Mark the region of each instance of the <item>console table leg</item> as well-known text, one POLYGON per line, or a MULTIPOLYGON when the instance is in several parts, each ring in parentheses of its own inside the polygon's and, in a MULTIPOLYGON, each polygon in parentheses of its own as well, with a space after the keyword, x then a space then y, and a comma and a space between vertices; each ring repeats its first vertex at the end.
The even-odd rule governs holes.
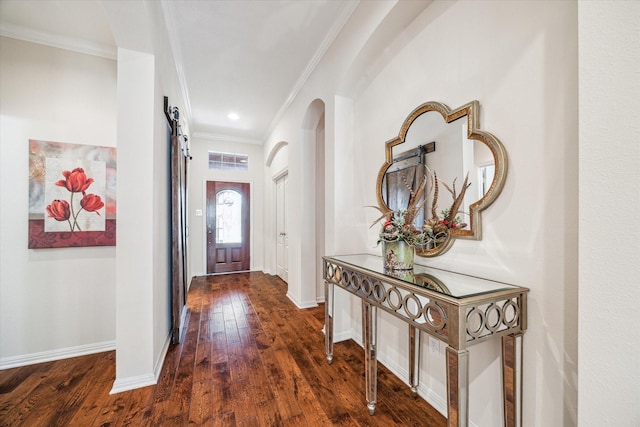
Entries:
POLYGON ((377 401, 377 315, 377 308, 363 300, 362 306, 364 338, 365 358, 366 397, 368 410, 370 415, 374 414, 377 401))
POLYGON ((416 398, 418 396, 419 378, 420 346, 420 331, 416 329, 413 325, 409 324, 409 380, 412 397, 416 398))
POLYGON ((520 333, 502 337, 502 368, 503 390, 504 423, 505 427, 522 427, 522 343, 523 335, 520 333))
POLYGON ((448 346, 446 350, 447 391, 448 423, 448 427, 466 427, 468 424, 468 397, 469 393, 468 384, 468 364, 469 354, 467 350, 456 350, 448 346))
POLYGON ((334 285, 326 281, 324 282, 325 287, 325 343, 326 357, 329 364, 332 364, 333 354, 333 326, 334 304, 334 285))

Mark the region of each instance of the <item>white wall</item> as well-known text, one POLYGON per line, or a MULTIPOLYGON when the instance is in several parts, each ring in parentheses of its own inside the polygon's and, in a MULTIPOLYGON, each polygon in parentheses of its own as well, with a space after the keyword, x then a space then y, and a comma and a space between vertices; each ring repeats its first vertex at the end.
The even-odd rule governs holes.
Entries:
MULTIPOLYGON (((170 340, 171 322, 171 282, 168 266, 170 262, 169 183, 169 149, 166 119, 164 113, 164 96, 168 96, 171 106, 177 106, 184 114, 183 97, 179 87, 175 64, 171 53, 162 10, 158 2, 104 2, 118 48, 118 137, 122 151, 119 155, 119 184, 118 231, 124 238, 117 248, 116 379, 112 392, 117 392, 152 384, 157 381, 170 340)), ((184 132, 188 133, 187 120, 182 123, 184 132)))
MULTIPOLYGON (((483 241, 458 240, 450 251, 441 257, 417 262, 523 286, 531 289, 529 300, 529 329, 525 336, 524 365, 524 425, 571 425, 576 423, 577 399, 577 240, 577 4, 572 2, 434 2, 413 24, 413 36, 398 47, 397 55, 372 78, 370 84, 355 101, 356 152, 363 153, 354 160, 362 173, 356 176, 363 188, 369 183, 369 200, 375 200, 373 183, 384 159, 384 142, 398 134, 401 124, 413 108, 426 101, 442 101, 454 109, 476 98, 481 104, 480 127, 496 135, 504 144, 509 160, 509 171, 503 192, 494 204, 483 212, 483 241)), ((502 417, 500 395, 499 340, 472 347, 470 367, 470 418, 475 425, 486 426, 500 425, 502 417)), ((389 361, 399 370, 406 366, 405 325, 383 316, 380 324, 389 336, 404 337, 380 342, 380 351, 392 355, 389 361)), ((444 372, 433 367, 444 366, 444 347, 438 354, 428 353, 425 349, 427 369, 426 382, 431 383, 429 391, 445 401, 444 372)), ((375 244, 377 229, 368 232, 369 249, 375 244)))
POLYGON ((264 270, 264 222, 262 213, 264 209, 264 162, 262 146, 258 145, 227 141, 215 141, 196 136, 191 139, 191 151, 192 159, 189 163, 189 211, 189 254, 191 269, 193 276, 206 275, 206 181, 246 182, 250 184, 250 251, 251 255, 250 270, 264 270), (248 171, 234 171, 212 170, 208 168, 208 151, 244 154, 249 155, 249 166, 248 171), (196 216, 196 210, 201 210, 202 216, 196 216))
POLYGON ((580 255, 579 332, 579 426, 640 426, 640 339, 639 326, 640 276, 640 171, 640 125, 636 110, 640 92, 640 2, 598 2, 580 1, 579 5, 580 157, 579 251, 580 255))
MULTIPOLYGON (((2 117, 1 136, 2 185, 0 216, 1 231, 0 318, 0 367, 7 367, 116 348, 116 380, 114 392, 154 383, 160 371, 170 338, 171 320, 168 145, 163 103, 164 95, 184 112, 184 106, 160 4, 152 2, 107 2, 105 6, 119 49, 119 62, 71 52, 2 38, 1 85, 2 117), (28 142, 30 138, 63 142, 115 146, 118 140, 118 194, 117 215, 118 243, 116 247, 67 249, 27 250, 28 142)), ((188 134, 187 120, 181 123, 188 134)))
POLYGON ((28 233, 27 217, 29 172, 28 139, 103 146, 116 146, 116 61, 1 37, 0 42, 0 359, 0 367, 4 368, 113 349, 115 344, 115 247, 62 248, 58 249, 27 249, 28 233))
MULTIPOLYGON (((350 144, 353 126, 352 121, 344 119, 344 113, 348 116, 351 105, 351 100, 336 95, 336 90, 372 31, 392 6, 393 2, 362 2, 351 16, 349 25, 345 26, 294 101, 267 139, 264 146, 265 158, 269 158, 281 143, 287 143, 287 153, 289 180, 287 207, 290 214, 288 224, 289 246, 289 297, 299 306, 315 305, 314 260, 302 260, 303 244, 311 246, 316 244, 313 230, 304 229, 301 217, 306 193, 315 190, 303 186, 304 165, 309 161, 310 147, 303 148, 305 137, 305 119, 310 106, 319 99, 324 103, 325 115, 325 230, 326 234, 325 253, 335 253, 335 248, 345 244, 353 247, 353 239, 337 239, 336 230, 344 224, 349 224, 352 218, 336 217, 335 205, 353 200, 352 194, 348 192, 336 193, 335 186, 347 188, 351 181, 337 179, 333 172, 348 174, 349 158, 335 150, 336 144, 350 144)), ((265 191, 265 224, 274 224, 272 202, 275 198, 273 186, 266 186, 265 191)), ((275 234, 265 232, 265 248, 275 247, 275 234)), ((312 179, 305 179, 306 184, 312 184, 312 179)), ((273 175, 267 175, 265 179, 271 180, 273 175)), ((406 3, 411 7, 417 3, 406 3)))
MULTIPOLYGON (((415 2, 360 3, 344 30, 267 141, 266 153, 279 141, 289 141, 289 177, 296 183, 296 163, 301 156, 300 131, 303 115, 313 99, 320 98, 326 103, 327 169, 327 249, 328 253, 379 252, 375 245, 377 230, 368 230, 376 211, 363 208, 376 202, 375 184, 378 171, 384 160, 384 142, 397 135, 406 116, 418 105, 430 100, 443 102, 454 109, 476 98, 481 104, 480 128, 496 135, 504 143, 509 159, 509 172, 504 190, 494 204, 483 213, 483 241, 458 240, 446 255, 418 262, 530 287, 529 328, 525 336, 524 373, 524 425, 576 425, 577 412, 577 188, 577 105, 577 3, 571 2, 433 2, 422 13, 408 14, 415 2)), ((470 375, 470 417, 473 426, 502 425, 499 347, 499 341, 480 344, 471 348, 470 375)), ((381 312, 379 327, 380 360, 402 377, 407 378, 407 347, 406 326, 381 312)), ((443 347, 431 354, 424 339, 421 394, 443 412, 445 396, 443 347)), ((360 340, 360 302, 352 299, 350 307, 336 309, 337 335, 348 334, 360 340)), ((306 280, 305 270, 290 272, 290 288, 306 280)), ((299 186, 290 188, 299 201, 305 189, 299 186)), ((335 299, 343 302, 350 299, 341 295, 335 299)), ((301 235, 305 230, 293 230, 289 233, 301 235)))
POLYGON ((118 162, 120 166, 118 193, 118 220, 117 229, 121 241, 117 249, 117 311, 116 326, 117 338, 115 390, 122 391, 130 387, 124 385, 131 381, 147 384, 153 383, 153 316, 154 240, 155 222, 153 172, 154 163, 153 108, 155 77, 154 56, 124 49, 118 50, 118 136, 120 143, 118 162))

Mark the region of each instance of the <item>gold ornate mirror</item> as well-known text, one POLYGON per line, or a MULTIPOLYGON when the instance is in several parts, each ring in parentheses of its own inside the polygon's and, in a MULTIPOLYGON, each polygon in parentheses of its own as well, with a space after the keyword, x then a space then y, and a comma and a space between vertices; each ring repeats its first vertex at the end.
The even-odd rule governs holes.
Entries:
POLYGON ((402 125, 398 136, 386 142, 385 162, 380 169, 376 183, 378 204, 383 213, 407 209, 410 199, 416 208, 414 224, 426 236, 416 247, 416 255, 428 257, 440 255, 449 249, 456 238, 481 239, 481 211, 490 206, 502 190, 507 172, 507 157, 503 146, 495 136, 478 128, 479 102, 475 100, 457 109, 451 111, 446 105, 436 102, 424 103, 411 112, 402 125))

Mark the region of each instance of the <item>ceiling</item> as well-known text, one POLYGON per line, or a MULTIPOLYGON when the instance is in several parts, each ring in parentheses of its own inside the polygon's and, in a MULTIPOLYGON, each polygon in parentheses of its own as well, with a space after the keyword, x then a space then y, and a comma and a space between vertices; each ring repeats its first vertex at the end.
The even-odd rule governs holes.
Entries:
MULTIPOLYGON (((234 1, 212 0, 161 0, 162 6, 180 81, 183 90, 191 135, 199 137, 261 144, 281 115, 300 89, 357 4, 357 0, 238 0, 234 1), (229 118, 230 113, 237 113, 238 119, 229 118)), ((102 1, 94 0, 0 0, 0 35, 113 58, 116 58, 116 46, 102 1)))

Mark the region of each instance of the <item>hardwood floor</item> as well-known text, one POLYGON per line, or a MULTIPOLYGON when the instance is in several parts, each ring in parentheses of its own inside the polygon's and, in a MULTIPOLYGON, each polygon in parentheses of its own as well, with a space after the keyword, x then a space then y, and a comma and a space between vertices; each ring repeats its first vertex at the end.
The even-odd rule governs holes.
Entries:
POLYGON ((335 344, 333 364, 327 365, 324 350, 324 307, 299 310, 285 296, 287 285, 278 278, 258 273, 243 273, 234 275, 198 277, 193 280, 188 296, 189 311, 188 328, 183 343, 170 347, 157 385, 109 396, 115 377, 115 352, 109 352, 0 371, 0 426, 170 426, 195 425, 220 426, 446 426, 443 416, 421 399, 412 399, 407 386, 383 366, 378 364, 378 401, 375 416, 368 415, 364 394, 364 351, 353 340, 335 344))

